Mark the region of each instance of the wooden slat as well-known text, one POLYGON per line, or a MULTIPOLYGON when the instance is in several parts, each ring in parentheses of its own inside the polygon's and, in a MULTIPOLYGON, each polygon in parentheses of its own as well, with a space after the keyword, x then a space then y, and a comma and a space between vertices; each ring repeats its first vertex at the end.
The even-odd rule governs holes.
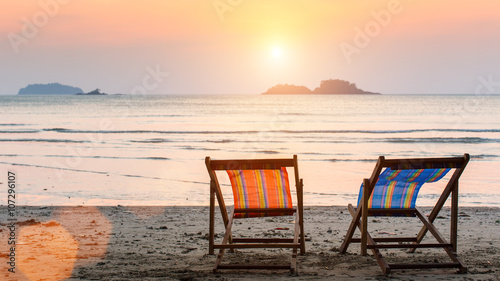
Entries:
POLYGON ((235 264, 232 264, 228 265, 221 265, 217 268, 222 269, 290 269, 290 265, 253 265, 235 264))
POLYGON ((392 270, 393 269, 417 269, 436 268, 460 268, 462 267, 460 263, 416 263, 414 264, 389 264, 392 270))
POLYGON ((234 209, 234 212, 237 213, 265 213, 270 212, 268 213, 275 212, 285 212, 283 213, 295 212, 297 211, 296 208, 248 208, 246 209, 234 209))
POLYGON ((384 167, 389 167, 394 170, 403 169, 425 169, 431 166, 434 168, 461 168, 464 164, 464 157, 448 157, 446 158, 424 158, 402 159, 385 159, 383 163, 384 167))
MULTIPOLYGON (((233 238, 233 243, 281 243, 279 242, 286 243, 293 243, 293 238, 233 238), (269 240, 273 241, 276 240, 276 242, 268 242, 265 240, 269 240)), ((311 241, 311 238, 309 237, 305 237, 304 241, 311 241)), ((301 239, 299 238, 298 243, 300 243, 301 239)))
POLYGON ((398 248, 440 248, 451 247, 451 244, 447 243, 422 243, 418 244, 384 244, 368 245, 367 248, 370 249, 387 248, 385 249, 398 248))
POLYGON ((393 208, 369 208, 368 211, 369 214, 376 214, 380 213, 391 214, 411 214, 416 212, 416 209, 411 208, 407 209, 393 208))
POLYGON ((218 244, 214 245, 214 248, 220 249, 224 249, 253 248, 300 248, 300 243, 280 243, 260 244, 247 243, 245 244, 218 244))
POLYGON ((293 243, 294 238, 233 238, 233 243, 293 243))
POLYGON ((287 158, 285 159, 242 159, 220 160, 211 160, 210 167, 213 170, 230 170, 253 169, 279 169, 282 167, 294 167, 294 158, 287 158))
MULTIPOLYGON (((378 237, 376 238, 371 238, 376 242, 385 242, 383 243, 392 242, 396 242, 394 243, 401 242, 416 242, 416 237, 378 237)), ((360 243, 362 239, 358 238, 354 238, 350 241, 353 243, 360 243)))

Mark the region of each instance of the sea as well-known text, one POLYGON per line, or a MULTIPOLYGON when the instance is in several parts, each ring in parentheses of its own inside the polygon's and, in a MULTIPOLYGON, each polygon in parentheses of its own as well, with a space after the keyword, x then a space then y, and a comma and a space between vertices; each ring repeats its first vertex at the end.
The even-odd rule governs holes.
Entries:
MULTIPOLYGON (((209 178, 204 161, 206 156, 216 159, 281 158, 297 155, 300 176, 304 181, 304 204, 326 206, 356 203, 361 181, 370 176, 379 155, 388 158, 461 156, 468 152, 472 157, 460 181, 459 206, 500 206, 500 95, 208 95, 146 95, 68 96, 0 96, 0 204, 7 204, 9 183, 15 182, 16 204, 37 206, 58 205, 186 205, 207 206, 209 202, 209 178)), ((434 205, 443 188, 438 182, 422 186, 417 203, 420 207, 434 205)), ((231 188, 226 173, 219 173, 225 199, 232 206, 231 188)))

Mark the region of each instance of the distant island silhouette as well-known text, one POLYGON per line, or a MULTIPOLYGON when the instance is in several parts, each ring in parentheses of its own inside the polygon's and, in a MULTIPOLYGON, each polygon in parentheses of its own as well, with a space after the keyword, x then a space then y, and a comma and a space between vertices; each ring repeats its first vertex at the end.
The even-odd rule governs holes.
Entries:
POLYGON ((101 94, 100 89, 96 89, 87 93, 78 93, 75 95, 107 95, 106 93, 102 93, 101 94))
POLYGON ((351 83, 348 81, 337 79, 330 79, 321 81, 320 86, 311 91, 310 89, 304 86, 300 86, 287 84, 279 84, 273 87, 268 89, 263 95, 305 95, 309 94, 320 95, 358 95, 377 94, 381 93, 370 92, 362 90, 356 87, 356 83, 351 83))
POLYGON ((31 84, 19 90, 18 95, 73 95, 84 92, 81 88, 64 85, 57 83, 50 83, 48 84, 31 84))

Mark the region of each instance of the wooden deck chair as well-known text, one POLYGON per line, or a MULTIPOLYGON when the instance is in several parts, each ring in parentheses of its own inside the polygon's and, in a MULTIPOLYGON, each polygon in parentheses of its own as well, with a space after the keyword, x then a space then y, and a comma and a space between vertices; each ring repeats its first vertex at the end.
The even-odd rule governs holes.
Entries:
POLYGON ((217 273, 218 269, 289 269, 292 273, 296 273, 296 262, 298 248, 301 254, 305 254, 305 246, 303 220, 303 181, 299 178, 297 156, 294 154, 293 158, 287 159, 232 160, 212 160, 207 156, 205 160, 210 178, 210 210, 209 243, 209 254, 214 254, 214 249, 219 249, 213 272, 217 273), (291 216, 295 214, 294 238, 233 238, 232 229, 233 220, 254 217, 279 216, 291 216), (227 248, 233 251, 238 248, 292 248, 291 264, 287 265, 273 265, 221 264, 224 253, 227 248), (226 171, 232 186, 234 201, 234 209, 229 216, 219 183, 216 171, 226 171), (225 233, 221 244, 215 244, 214 238, 215 210, 215 197, 218 202, 225 228, 225 233), (287 171, 286 167, 293 167, 295 176, 297 199, 297 206, 293 207, 287 171))
POLYGON ((357 209, 350 204, 348 208, 353 218, 340 249, 341 253, 345 253, 350 243, 361 243, 361 255, 367 255, 367 249, 372 250, 374 256, 386 275, 395 269, 448 268, 458 268, 459 272, 466 273, 467 269, 457 257, 457 228, 458 206, 458 181, 469 160, 469 155, 465 153, 463 157, 402 159, 385 159, 382 155, 379 158, 370 179, 364 179, 359 196, 357 209), (368 223, 368 216, 416 216, 422 221, 423 226, 416 237, 373 237, 369 234, 368 223), (412 253, 417 248, 443 248, 452 262, 409 264, 388 264, 379 249, 389 249, 391 248, 408 248, 412 253), (439 198, 428 217, 416 208, 415 203, 419 190, 424 183, 440 181, 452 168, 454 171, 439 198), (450 242, 446 240, 433 223, 448 198, 451 193, 451 201, 450 242), (420 243, 428 231, 433 235, 438 243, 420 243), (352 238, 357 226, 361 232, 361 238, 352 238))

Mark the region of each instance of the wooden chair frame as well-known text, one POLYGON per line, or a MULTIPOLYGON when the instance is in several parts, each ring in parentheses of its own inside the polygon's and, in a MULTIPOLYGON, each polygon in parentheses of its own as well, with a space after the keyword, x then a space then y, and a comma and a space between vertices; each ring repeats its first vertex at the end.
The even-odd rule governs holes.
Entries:
POLYGON ((383 156, 379 157, 371 177, 363 180, 363 188, 361 201, 357 209, 348 204, 348 210, 353 218, 340 249, 340 253, 346 253, 349 243, 361 243, 361 255, 367 255, 367 249, 372 250, 374 256, 385 274, 391 273, 394 269, 448 268, 458 268, 459 272, 466 273, 467 269, 459 259, 457 255, 457 233, 458 211, 458 195, 459 179, 465 168, 470 158, 469 154, 464 154, 463 157, 435 158, 395 159, 387 159, 383 156), (416 208, 400 209, 368 209, 368 202, 383 168, 389 167, 393 170, 410 169, 424 169, 430 166, 437 168, 455 168, 454 172, 428 217, 416 208), (405 237, 373 238, 368 231, 368 216, 382 213, 386 213, 415 215, 422 221, 423 226, 416 237, 405 237), (409 248, 412 253, 418 248, 443 248, 453 262, 447 263, 437 263, 403 264, 399 263, 389 264, 378 250, 384 248, 409 248), (450 241, 446 240, 433 224, 435 220, 451 193, 451 208, 450 241), (434 236, 438 243, 420 243, 428 231, 434 236), (361 232, 361 238, 352 238, 357 227, 361 232))
POLYGON ((305 254, 305 243, 303 217, 303 180, 299 178, 297 157, 295 154, 293 158, 287 159, 215 160, 211 160, 210 157, 206 157, 205 161, 208 172, 210 176, 210 210, 209 233, 209 254, 214 255, 214 249, 220 249, 212 272, 217 273, 219 269, 288 269, 293 273, 297 272, 296 264, 298 248, 301 254, 305 254), (275 169, 279 169, 283 167, 293 167, 296 186, 297 202, 296 200, 297 207, 291 208, 272 208, 250 209, 234 209, 229 216, 227 210, 216 173, 217 170, 252 170, 269 169, 270 165, 275 169), (258 213, 260 212, 291 212, 295 213, 295 225, 293 238, 233 238, 231 227, 236 213, 258 213), (229 264, 221 264, 224 253, 227 248, 233 251, 238 248, 292 248, 292 256, 290 265, 265 265, 229 264), (216 197, 221 212, 225 230, 224 238, 220 244, 215 244, 214 234, 215 214, 215 199, 216 197))

